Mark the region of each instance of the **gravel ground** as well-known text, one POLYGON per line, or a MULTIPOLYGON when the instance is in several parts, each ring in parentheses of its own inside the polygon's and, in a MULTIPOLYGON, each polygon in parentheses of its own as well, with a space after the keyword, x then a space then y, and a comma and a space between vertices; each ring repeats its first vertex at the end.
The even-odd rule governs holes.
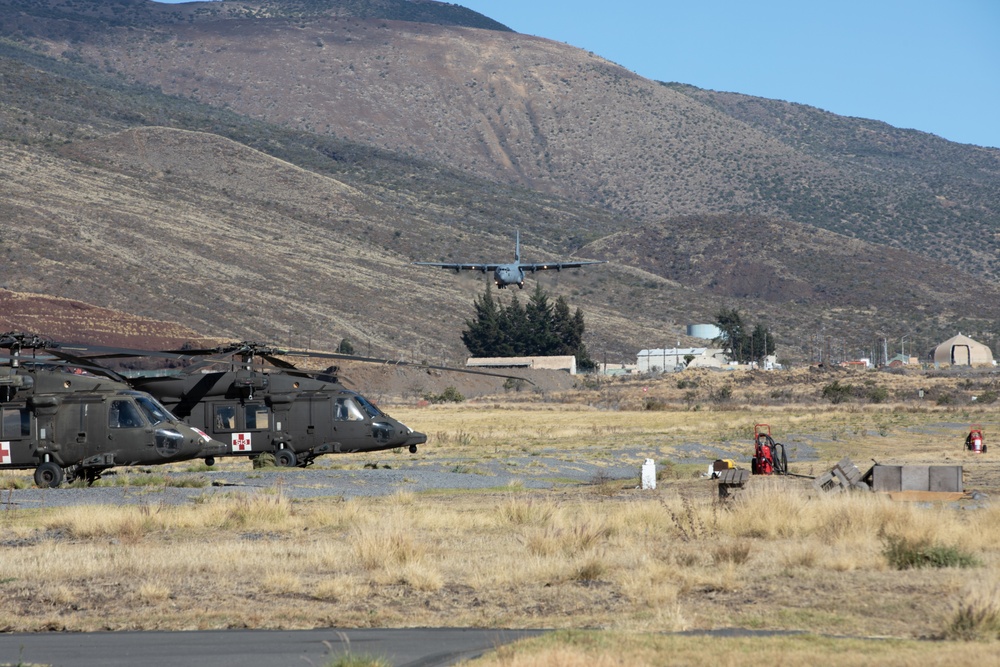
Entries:
MULTIPOLYGON (((63 486, 56 489, 11 489, 0 492, 0 507, 51 507, 82 504, 107 505, 140 504, 152 505, 184 503, 215 494, 281 491, 286 497, 297 499, 324 497, 346 498, 451 489, 469 490, 502 488, 514 485, 530 489, 549 489, 616 480, 640 482, 643 462, 651 456, 658 464, 667 458, 676 463, 705 465, 719 458, 729 458, 746 467, 750 458, 746 442, 711 444, 692 442, 670 448, 669 455, 656 454, 657 447, 635 445, 621 447, 603 459, 589 458, 584 460, 569 451, 545 450, 534 456, 475 458, 432 455, 413 457, 404 453, 386 453, 378 462, 335 456, 321 457, 311 468, 270 468, 254 470, 248 461, 231 460, 223 464, 224 469, 199 472, 180 472, 174 467, 133 469, 117 468, 106 472, 103 481, 113 483, 118 475, 127 473, 140 479, 144 471, 179 483, 185 479, 203 479, 205 486, 184 487, 159 484, 101 485, 85 488, 63 486), (359 468, 365 462, 378 467, 359 468)), ((816 460, 816 450, 803 439, 786 442, 790 462, 816 460)))
MULTIPOLYGON (((378 468, 344 469, 325 467, 340 464, 339 460, 331 457, 308 469, 272 468, 253 470, 248 462, 236 464, 240 468, 192 473, 149 469, 155 475, 163 475, 170 479, 203 478, 208 482, 206 486, 191 488, 157 485, 109 486, 11 489, 0 492, 0 507, 50 507, 81 504, 145 504, 150 505, 184 503, 207 495, 241 492, 281 491, 286 497, 293 498, 382 496, 400 492, 419 492, 444 489, 485 489, 519 485, 524 488, 547 489, 613 479, 634 479, 639 484, 642 460, 611 465, 601 462, 575 462, 556 456, 534 456, 470 462, 464 459, 406 459, 401 456, 378 468)), ((110 470, 103 479, 112 482, 116 476, 110 470)), ((116 469, 139 475, 138 470, 116 469)))

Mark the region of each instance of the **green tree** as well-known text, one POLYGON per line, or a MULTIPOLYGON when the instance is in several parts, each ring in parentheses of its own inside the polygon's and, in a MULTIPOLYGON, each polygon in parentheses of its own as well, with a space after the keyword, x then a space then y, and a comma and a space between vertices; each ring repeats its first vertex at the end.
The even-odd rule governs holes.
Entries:
POLYGON ((575 353, 582 343, 582 313, 580 322, 571 314, 569 306, 564 297, 560 296, 557 300, 553 309, 553 319, 552 330, 560 345, 554 353, 562 355, 575 353))
POLYGON ((351 342, 347 338, 343 338, 337 348, 336 352, 341 354, 352 355, 354 354, 354 348, 351 342))
POLYGON ((558 354, 561 343, 554 332, 553 307, 549 302, 547 294, 542 290, 540 285, 536 284, 536 288, 525 309, 526 326, 523 333, 522 347, 524 356, 542 356, 558 354))
POLYGON ((745 336, 745 329, 741 314, 734 308, 729 310, 723 309, 716 315, 716 323, 721 332, 721 336, 713 341, 715 344, 722 345, 729 350, 730 356, 733 360, 739 363, 744 363, 743 350, 743 343, 745 336))
POLYGON ((748 358, 754 361, 762 362, 770 355, 774 353, 775 349, 774 337, 763 324, 757 322, 750 337, 750 353, 748 358))
POLYGON ((498 351, 504 347, 503 320, 502 313, 498 303, 493 299, 492 292, 488 283, 484 293, 474 304, 475 312, 474 319, 465 321, 466 328, 462 333, 462 341, 472 356, 498 356, 498 351))
POLYGON ((583 334, 585 330, 583 311, 578 307, 574 315, 573 326, 573 334, 576 340, 580 341, 577 346, 575 352, 578 370, 589 372, 596 370, 597 364, 591 359, 585 345, 582 341, 583 334))
POLYGON ((595 369, 596 365, 590 357, 582 340, 585 329, 583 312, 579 309, 571 316, 569 305, 562 296, 553 305, 542 288, 538 285, 525 307, 515 294, 505 308, 495 299, 489 287, 475 302, 475 318, 465 321, 466 327, 462 334, 462 340, 471 355, 479 357, 576 355, 578 369, 586 371, 595 369))
POLYGON ((731 359, 739 363, 745 363, 753 361, 761 362, 769 355, 774 353, 775 349, 774 337, 763 324, 757 323, 752 330, 744 323, 743 318, 737 309, 721 309, 716 318, 716 323, 723 334, 713 342, 725 346, 729 351, 731 359))
POLYGON ((508 305, 503 309, 501 317, 501 329, 503 333, 503 339, 496 356, 525 356, 527 347, 528 327, 527 313, 515 294, 508 305))

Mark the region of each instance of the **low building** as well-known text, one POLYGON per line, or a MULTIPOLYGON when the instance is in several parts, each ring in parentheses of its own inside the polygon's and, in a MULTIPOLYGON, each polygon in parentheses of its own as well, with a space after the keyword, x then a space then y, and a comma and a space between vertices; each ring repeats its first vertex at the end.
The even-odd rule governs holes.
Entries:
POLYGON ((682 370, 686 368, 706 367, 713 368, 725 368, 733 367, 722 349, 712 348, 664 348, 660 349, 644 349, 638 353, 636 367, 640 373, 671 372, 682 370))
POLYGON ((975 366, 980 365, 994 365, 994 359, 991 349, 987 346, 959 333, 959 334, 943 342, 931 350, 929 355, 930 361, 936 365, 975 366))
POLYGON ((523 368, 557 370, 567 371, 572 375, 577 374, 576 357, 572 355, 559 356, 507 357, 481 358, 472 357, 467 359, 465 367, 474 368, 523 368))
POLYGON ((598 365, 598 372, 603 375, 610 376, 623 376, 635 374, 639 372, 637 367, 633 364, 615 363, 602 363, 598 365))

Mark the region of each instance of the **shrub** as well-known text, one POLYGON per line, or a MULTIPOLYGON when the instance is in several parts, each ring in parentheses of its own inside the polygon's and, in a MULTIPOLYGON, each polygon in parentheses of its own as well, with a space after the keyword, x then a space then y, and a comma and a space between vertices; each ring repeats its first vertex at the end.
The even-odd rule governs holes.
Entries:
POLYGON ((872 403, 883 403, 888 399, 889 395, 888 389, 884 387, 872 387, 866 390, 866 398, 872 403))
POLYGON ((846 384, 842 386, 836 379, 834 382, 824 387, 822 391, 822 397, 830 401, 834 404, 838 404, 847 401, 853 396, 854 390, 853 385, 846 384))
POLYGON ((465 397, 453 386, 449 386, 441 394, 425 394, 424 399, 432 403, 437 403, 452 402, 459 403, 464 401, 465 397))
POLYGON ((941 545, 935 545, 924 539, 910 539, 903 537, 888 536, 886 540, 886 544, 883 552, 891 566, 899 570, 927 567, 941 568, 946 567, 958 567, 965 568, 978 566, 979 562, 974 556, 953 546, 941 545))
POLYGON ((651 397, 645 397, 643 401, 643 409, 649 411, 662 411, 668 409, 668 405, 662 399, 651 397))
POLYGON ((987 404, 991 404, 996 402, 998 398, 997 392, 990 390, 988 390, 981 393, 976 399, 978 403, 987 404))
POLYGON ((525 379, 517 378, 508 378, 505 382, 503 386, 504 390, 508 391, 512 391, 519 392, 523 389, 526 383, 525 379))
POLYGON ((252 468, 257 469, 275 467, 277 466, 274 454, 270 452, 264 452, 252 458, 252 468))
POLYGON ((728 385, 722 387, 715 391, 711 392, 710 397, 711 400, 716 403, 722 403, 730 401, 732 398, 732 389, 728 385))

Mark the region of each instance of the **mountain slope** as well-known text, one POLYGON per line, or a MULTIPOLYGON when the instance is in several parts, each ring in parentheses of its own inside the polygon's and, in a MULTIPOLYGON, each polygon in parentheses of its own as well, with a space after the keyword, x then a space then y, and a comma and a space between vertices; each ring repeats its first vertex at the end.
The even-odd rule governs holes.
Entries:
MULTIPOLYGON (((253 18, 246 14, 136 29, 110 27, 97 37, 71 46, 68 55, 177 94, 282 125, 332 135, 462 169, 475 175, 605 207, 648 221, 667 216, 725 213, 775 215, 890 246, 909 249, 996 278, 1000 219, 1000 150, 955 145, 927 134, 895 129, 881 123, 839 117, 800 105, 720 94, 649 81, 601 58, 566 45, 509 32, 400 21, 314 16, 297 20, 253 18), (950 242, 957 227, 960 245, 950 242)), ((41 40, 50 53, 64 53, 66 44, 41 40)))
POLYGON ((688 322, 711 321, 721 306, 736 306, 768 322, 791 357, 807 358, 815 331, 837 331, 847 346, 861 346, 875 330, 917 332, 930 340, 961 331, 989 338, 1000 318, 995 282, 961 272, 960 267, 991 278, 997 151, 958 146, 924 135, 777 102, 747 100, 648 81, 578 49, 508 32, 383 19, 333 18, 321 11, 293 18, 291 3, 192 3, 184 21, 149 13, 116 24, 73 13, 78 4, 33 3, 62 11, 57 21, 5 0, 22 13, 0 13, 0 20, 21 27, 22 44, 0 43, 0 193, 7 217, 0 233, 3 287, 76 299, 152 318, 177 321, 208 335, 330 347, 345 337, 384 356, 461 358, 460 330, 483 279, 411 266, 416 260, 493 261, 509 257, 514 229, 521 229, 527 259, 608 257, 610 265, 535 277, 546 288, 585 310, 591 354, 627 360, 640 348, 675 343, 688 322), (902 147, 895 157, 884 146, 889 138, 902 147), (268 7, 282 9, 282 18, 263 18, 268 7))

